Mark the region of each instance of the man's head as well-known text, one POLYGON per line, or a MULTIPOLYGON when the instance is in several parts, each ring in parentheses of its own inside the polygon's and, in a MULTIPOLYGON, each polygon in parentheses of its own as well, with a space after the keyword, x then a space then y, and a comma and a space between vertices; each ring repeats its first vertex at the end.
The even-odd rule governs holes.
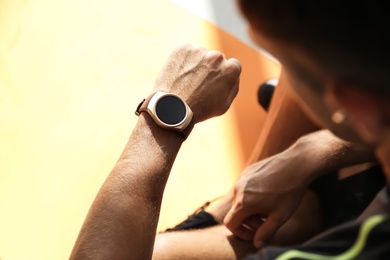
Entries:
POLYGON ((352 119, 354 127, 365 140, 372 143, 377 143, 390 135, 390 53, 388 49, 390 45, 390 17, 384 1, 347 1, 333 0, 323 1, 301 0, 237 0, 244 15, 249 22, 252 38, 262 47, 279 59, 296 95, 305 108, 324 124, 339 135, 348 139, 342 128, 338 128, 332 121, 332 114, 341 109, 352 119))

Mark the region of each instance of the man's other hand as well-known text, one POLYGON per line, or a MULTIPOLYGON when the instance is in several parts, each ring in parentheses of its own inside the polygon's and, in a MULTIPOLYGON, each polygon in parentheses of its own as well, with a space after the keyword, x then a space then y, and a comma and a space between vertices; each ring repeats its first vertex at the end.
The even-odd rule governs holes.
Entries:
POLYGON ((292 150, 291 149, 256 163, 250 166, 244 170, 235 186, 234 193, 235 193, 233 205, 224 220, 224 223, 231 232, 238 237, 245 240, 253 240, 254 245, 259 248, 263 247, 275 234, 278 230, 292 215, 298 207, 305 193, 308 183, 303 177, 303 172, 312 170, 304 162, 301 155, 292 150))

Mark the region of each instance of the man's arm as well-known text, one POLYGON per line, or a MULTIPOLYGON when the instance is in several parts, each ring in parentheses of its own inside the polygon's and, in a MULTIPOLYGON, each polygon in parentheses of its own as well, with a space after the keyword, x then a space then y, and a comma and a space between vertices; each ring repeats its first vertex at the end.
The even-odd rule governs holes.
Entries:
POLYGON ((235 187, 235 195, 234 202, 224 221, 225 225, 237 236, 246 240, 252 240, 257 247, 262 247, 291 216, 298 206, 307 188, 312 181, 321 175, 332 172, 344 167, 375 160, 372 150, 368 147, 364 147, 346 142, 336 137, 327 130, 321 130, 301 138, 287 150, 250 166, 242 173, 235 187))
POLYGON ((71 258, 80 259, 123 259, 127 258, 142 259, 148 259, 152 250, 155 233, 163 190, 174 160, 182 142, 182 137, 176 133, 159 128, 148 115, 141 114, 138 122, 121 157, 118 161, 99 192, 89 212, 79 236, 71 258))
MULTIPOLYGON (((236 237, 223 225, 214 226, 214 227, 195 230, 186 230, 178 232, 168 232, 157 234, 153 255, 153 260, 176 260, 180 259, 193 260, 197 259, 208 260, 232 260, 241 259, 249 254, 256 252, 257 250, 251 241, 245 241, 236 237)), ((322 218, 316 195, 312 192, 306 192, 304 197, 298 208, 291 217, 278 231, 268 245, 273 245, 282 246, 295 244, 303 242, 322 231, 321 222, 322 218)))
MULTIPOLYGON (((151 259, 162 197, 165 185, 175 158, 183 141, 182 135, 176 132, 163 129, 156 125, 148 114, 142 113, 120 158, 98 193, 84 223, 71 255, 71 259, 151 259)), ((154 91, 163 91, 176 94, 184 100, 193 111, 195 123, 223 114, 228 109, 238 90, 238 80, 241 69, 239 62, 235 60, 226 60, 221 53, 200 48, 194 48, 187 44, 179 47, 172 53, 157 79, 155 84, 154 91)))

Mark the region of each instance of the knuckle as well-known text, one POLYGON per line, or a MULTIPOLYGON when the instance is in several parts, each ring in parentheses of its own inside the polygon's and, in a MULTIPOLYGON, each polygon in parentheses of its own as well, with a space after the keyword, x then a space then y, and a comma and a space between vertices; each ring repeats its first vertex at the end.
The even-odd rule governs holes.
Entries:
POLYGON ((229 62, 226 66, 225 69, 225 73, 232 81, 236 81, 237 80, 239 75, 240 75, 241 71, 240 66, 233 62, 229 62))
POLYGON ((237 229, 237 224, 235 223, 235 219, 231 218, 232 219, 227 219, 225 218, 223 222, 224 226, 228 229, 233 233, 235 233, 237 229))
POLYGON ((238 180, 234 186, 234 194, 237 195, 241 193, 242 189, 241 181, 239 179, 239 182, 238 180))
POLYGON ((221 52, 213 50, 214 51, 208 51, 205 58, 206 58, 206 61, 213 64, 219 64, 224 60, 224 56, 221 52))
POLYGON ((193 48, 191 44, 189 43, 182 43, 178 45, 175 49, 177 51, 183 51, 188 50, 192 48, 193 48))
POLYGON ((199 46, 195 46, 197 47, 193 47, 194 54, 195 53, 196 53, 200 54, 205 52, 208 50, 206 48, 199 46))
POLYGON ((235 201, 234 206, 234 207, 236 210, 237 211, 243 208, 244 207, 244 203, 243 198, 242 196, 241 198, 235 201))
POLYGON ((229 216, 228 216, 223 219, 223 223, 228 229, 232 228, 232 218, 229 216))
POLYGON ((226 113, 229 109, 231 105, 231 103, 225 103, 225 104, 222 109, 222 114, 226 113))
POLYGON ((242 207, 248 208, 249 207, 256 205, 256 195, 252 190, 246 189, 242 191, 242 200, 241 198, 242 203, 242 207))

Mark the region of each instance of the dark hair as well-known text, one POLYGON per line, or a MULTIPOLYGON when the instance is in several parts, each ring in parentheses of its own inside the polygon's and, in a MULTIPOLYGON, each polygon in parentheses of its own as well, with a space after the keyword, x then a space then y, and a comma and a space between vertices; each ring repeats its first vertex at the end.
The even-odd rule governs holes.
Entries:
POLYGON ((301 46, 315 61, 321 68, 334 77, 340 80, 355 83, 363 87, 368 87, 379 93, 385 93, 390 95, 390 16, 386 1, 372 0, 361 1, 329 0, 325 1, 307 0, 238 0, 241 10, 253 28, 270 37, 301 46))

